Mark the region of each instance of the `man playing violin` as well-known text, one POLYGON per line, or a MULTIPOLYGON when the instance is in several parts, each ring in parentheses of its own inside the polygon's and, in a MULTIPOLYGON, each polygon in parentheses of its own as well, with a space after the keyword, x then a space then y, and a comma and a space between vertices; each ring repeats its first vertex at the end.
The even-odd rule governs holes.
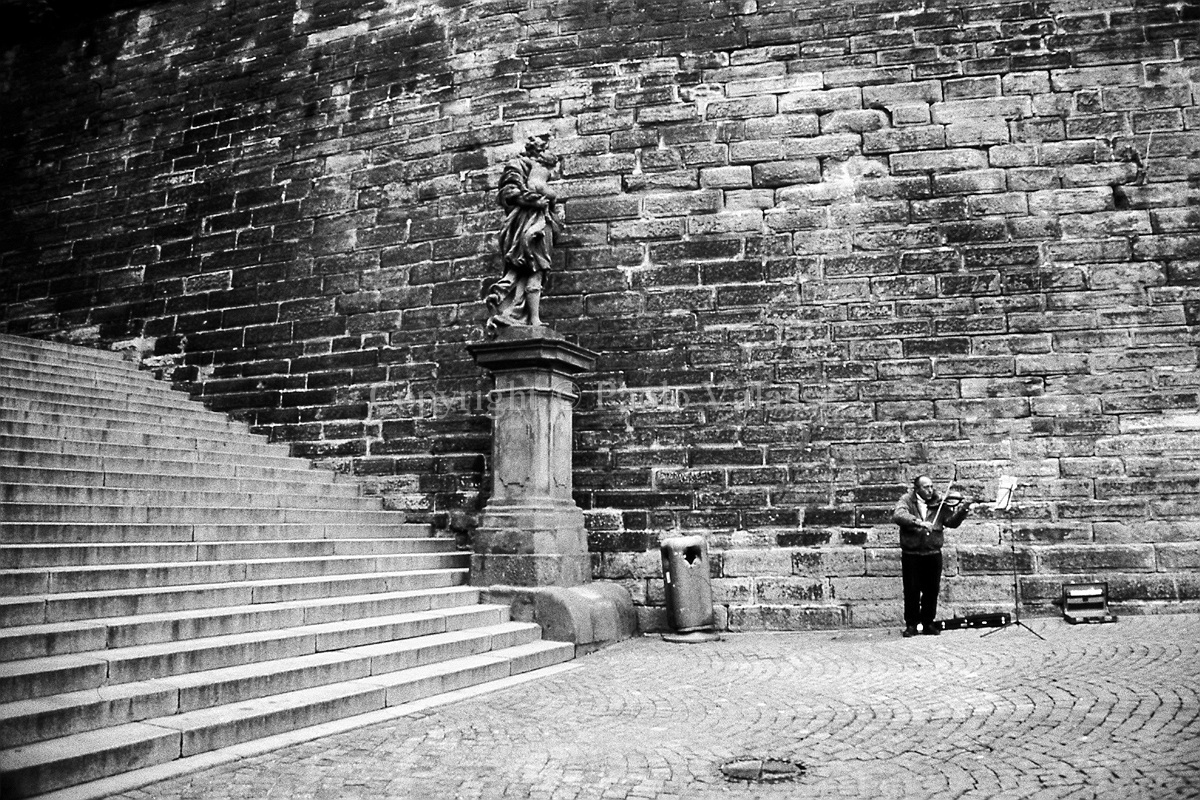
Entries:
POLYGON ((922 474, 915 479, 911 489, 899 498, 891 519, 899 526, 904 604, 904 637, 917 636, 919 622, 924 635, 937 635, 941 632, 935 622, 942 569, 942 549, 945 528, 957 528, 967 516, 972 500, 948 491, 945 498, 938 494, 930 477, 922 474))

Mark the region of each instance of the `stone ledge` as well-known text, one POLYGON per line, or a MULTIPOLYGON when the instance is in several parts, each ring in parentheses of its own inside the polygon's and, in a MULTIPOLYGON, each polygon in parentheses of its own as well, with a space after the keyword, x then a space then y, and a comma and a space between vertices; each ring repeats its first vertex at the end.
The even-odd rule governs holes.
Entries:
POLYGON ((544 639, 574 643, 578 655, 630 638, 637 632, 638 620, 629 591, 617 584, 595 583, 573 587, 528 587, 497 585, 481 589, 481 602, 509 604, 513 621, 534 622, 542 626, 544 639))

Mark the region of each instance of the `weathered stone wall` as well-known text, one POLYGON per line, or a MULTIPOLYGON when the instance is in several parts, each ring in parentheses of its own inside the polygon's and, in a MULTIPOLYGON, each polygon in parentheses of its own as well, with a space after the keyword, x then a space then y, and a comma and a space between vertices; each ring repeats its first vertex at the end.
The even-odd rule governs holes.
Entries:
MULTIPOLYGON (((543 316, 602 357, 577 410, 575 493, 588 515, 596 576, 629 585, 649 626, 662 621, 657 541, 678 532, 708 535, 721 619, 736 627, 872 624, 899 618, 898 550, 889 507, 917 472, 990 497, 1001 473, 1026 481, 1013 526, 1026 601, 1048 609, 1066 579, 1105 577, 1120 610, 1193 607, 1200 598, 1200 205, 1200 18, 1195 1, 965 2, 765 0, 650 2, 185 1, 144 4, 65 31, 43 27, 9 47, 0 68, 2 330, 142 349, 148 363, 305 455, 358 475, 408 513, 463 535, 482 504, 488 442, 485 382, 462 346, 480 335, 500 167, 529 132, 554 131, 571 234, 562 244, 543 316)), ((979 514, 951 538, 946 583, 947 612, 1005 607, 1010 593, 1001 522, 979 514)))

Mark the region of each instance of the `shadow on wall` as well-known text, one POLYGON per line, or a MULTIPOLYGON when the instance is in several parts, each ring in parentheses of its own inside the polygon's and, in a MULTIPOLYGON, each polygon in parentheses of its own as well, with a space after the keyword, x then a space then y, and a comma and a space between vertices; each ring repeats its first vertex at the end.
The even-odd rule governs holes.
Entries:
POLYGON ((0 50, 33 38, 69 39, 85 37, 90 26, 96 21, 117 11, 150 5, 155 0, 6 0, 0 7, 0 50))

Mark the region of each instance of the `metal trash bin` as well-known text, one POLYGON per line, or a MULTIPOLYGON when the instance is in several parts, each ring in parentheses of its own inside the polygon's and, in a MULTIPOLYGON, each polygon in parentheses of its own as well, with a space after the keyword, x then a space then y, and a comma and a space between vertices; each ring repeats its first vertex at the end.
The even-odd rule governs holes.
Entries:
POLYGON ((711 631, 715 626, 710 571, 706 541, 703 536, 685 536, 672 538, 662 542, 660 547, 667 602, 673 627, 676 632, 683 633, 705 630, 711 631))

